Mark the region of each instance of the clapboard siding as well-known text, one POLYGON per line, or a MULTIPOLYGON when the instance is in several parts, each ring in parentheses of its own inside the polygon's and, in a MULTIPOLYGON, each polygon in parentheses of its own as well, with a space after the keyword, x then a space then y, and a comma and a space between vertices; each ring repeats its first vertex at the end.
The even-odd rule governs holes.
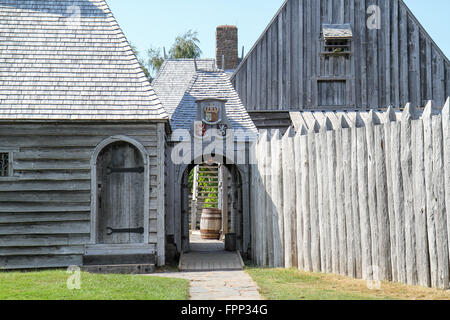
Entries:
POLYGON ((109 137, 120 135, 127 136, 141 143, 147 150, 150 156, 150 174, 149 243, 157 244, 158 202, 160 198, 158 191, 158 184, 160 171, 157 148, 158 143, 157 124, 153 123, 147 124, 141 123, 127 124, 113 123, 109 124, 101 123, 80 124, 68 123, 0 123, 0 148, 14 148, 13 178, 0 179, 0 266, 9 269, 55 267, 81 264, 84 245, 90 243, 91 193, 91 157, 97 145, 109 137))
POLYGON ((233 75, 232 80, 244 104, 249 111, 290 111, 314 108, 327 108, 320 104, 319 89, 316 82, 323 80, 337 80, 346 81, 346 109, 362 109, 392 106, 402 107, 409 102, 415 106, 424 106, 426 101, 433 100, 439 105, 443 105, 450 92, 450 62, 429 36, 402 0, 287 0, 233 75), (353 34, 351 46, 352 55, 348 58, 340 56, 326 58, 321 55, 321 29, 323 23, 332 24, 351 23, 353 34), (381 11, 381 29, 367 29, 367 21, 369 15, 365 13, 370 5, 378 5, 381 11))
POLYGON ((23 269, 46 268, 55 268, 71 266, 73 265, 78 266, 82 265, 82 254, 74 255, 30 255, 28 254, 23 256, 14 256, 0 257, 0 264, 5 270, 12 269, 23 269))

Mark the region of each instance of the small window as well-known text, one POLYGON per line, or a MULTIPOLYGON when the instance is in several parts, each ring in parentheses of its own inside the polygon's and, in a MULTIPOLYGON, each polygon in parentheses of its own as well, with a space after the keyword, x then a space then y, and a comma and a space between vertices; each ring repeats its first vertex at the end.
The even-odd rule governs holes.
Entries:
POLYGON ((322 55, 329 56, 351 56, 351 48, 352 30, 350 24, 344 24, 340 25, 334 24, 324 24, 322 27, 323 42, 322 55))
POLYGON ((10 153, 4 152, 0 152, 0 177, 8 177, 11 175, 10 160, 10 153))

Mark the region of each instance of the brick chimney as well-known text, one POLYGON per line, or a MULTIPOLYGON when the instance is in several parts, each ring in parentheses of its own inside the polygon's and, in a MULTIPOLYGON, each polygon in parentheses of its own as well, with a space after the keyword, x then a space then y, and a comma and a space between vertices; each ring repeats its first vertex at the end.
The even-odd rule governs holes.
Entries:
POLYGON ((218 26, 216 30, 216 60, 217 66, 221 69, 227 70, 236 69, 238 66, 238 30, 236 26, 222 25, 224 26, 218 26))

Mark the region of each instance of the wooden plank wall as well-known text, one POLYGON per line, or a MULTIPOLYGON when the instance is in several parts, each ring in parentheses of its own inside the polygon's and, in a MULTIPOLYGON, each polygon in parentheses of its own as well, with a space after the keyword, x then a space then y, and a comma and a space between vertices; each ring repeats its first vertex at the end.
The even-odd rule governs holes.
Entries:
POLYGON ((297 111, 307 108, 327 107, 319 105, 317 84, 319 80, 346 80, 346 105, 342 109, 362 109, 393 106, 399 108, 409 102, 414 106, 424 106, 427 100, 433 100, 439 105, 443 105, 446 97, 450 95, 450 62, 436 45, 404 3, 400 0, 288 0, 276 15, 255 45, 241 64, 232 78, 233 83, 243 103, 249 111, 297 111), (351 58, 333 57, 326 59, 321 55, 321 29, 323 23, 351 23, 353 32, 351 58), (366 25, 369 15, 365 13, 370 5, 378 5, 381 11, 381 29, 369 30, 366 25))
POLYGON ((12 269, 17 268, 63 267, 70 265, 81 265, 84 245, 90 243, 90 206, 91 192, 90 181, 91 169, 90 164, 91 156, 96 146, 105 139, 117 135, 126 135, 140 142, 150 153, 150 209, 149 240, 151 244, 157 244, 157 218, 159 194, 158 189, 158 182, 161 178, 161 170, 157 160, 159 155, 157 151, 158 139, 156 124, 62 124, 2 123, 0 127, 0 144, 2 148, 12 148, 18 150, 14 155, 14 178, 0 179, 0 268, 12 269))
POLYGON ((316 121, 309 132, 302 126, 294 136, 291 130, 281 139, 278 131, 271 133, 264 131, 255 146, 258 163, 253 167, 251 180, 252 214, 252 227, 262 232, 253 232, 252 247, 254 262, 261 266, 297 267, 301 270, 332 273, 370 280, 386 280, 445 289, 449 289, 450 196, 450 97, 443 108, 428 103, 422 116, 409 103, 402 114, 395 114, 391 108, 383 113, 358 114, 349 123, 342 113, 336 120, 326 116, 320 122, 316 121), (265 181, 271 181, 271 187, 266 185, 265 181), (265 162, 272 158, 269 167, 265 162), (264 229, 271 230, 267 236, 264 229))

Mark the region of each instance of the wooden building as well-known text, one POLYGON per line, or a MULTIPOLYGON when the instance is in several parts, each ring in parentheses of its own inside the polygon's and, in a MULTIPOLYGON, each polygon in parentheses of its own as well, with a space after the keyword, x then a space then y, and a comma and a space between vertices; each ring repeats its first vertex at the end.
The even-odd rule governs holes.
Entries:
POLYGON ((217 68, 215 60, 211 59, 194 60, 190 59, 165 60, 152 85, 164 108, 168 112, 173 133, 167 143, 166 154, 166 233, 171 245, 175 245, 178 252, 186 252, 190 250, 189 235, 189 225, 191 221, 195 231, 195 218, 190 221, 191 206, 189 195, 191 191, 188 185, 189 174, 197 165, 214 164, 220 168, 226 178, 219 179, 228 186, 223 187, 219 201, 222 211, 222 221, 225 221, 223 233, 236 233, 236 248, 244 254, 248 251, 250 243, 249 174, 249 144, 256 138, 257 130, 225 72, 217 68), (183 161, 179 161, 180 148, 184 144, 183 161), (212 142, 217 142, 214 147, 210 147, 212 142), (231 145, 226 143, 231 141, 231 145))
POLYGON ((437 105, 444 105, 445 98, 450 96, 450 63, 402 0, 287 0, 276 14, 254 46, 233 74, 232 81, 243 103, 259 128, 277 127, 289 118, 288 111, 315 110, 363 110, 390 106, 401 108, 409 102, 414 106, 424 106, 426 101, 434 100, 437 105))
POLYGON ((120 264, 142 263, 148 265, 165 264, 164 182, 166 134, 170 131, 167 114, 145 76, 130 46, 104 0, 38 0, 0 0, 0 269, 63 267, 71 265, 120 264))

